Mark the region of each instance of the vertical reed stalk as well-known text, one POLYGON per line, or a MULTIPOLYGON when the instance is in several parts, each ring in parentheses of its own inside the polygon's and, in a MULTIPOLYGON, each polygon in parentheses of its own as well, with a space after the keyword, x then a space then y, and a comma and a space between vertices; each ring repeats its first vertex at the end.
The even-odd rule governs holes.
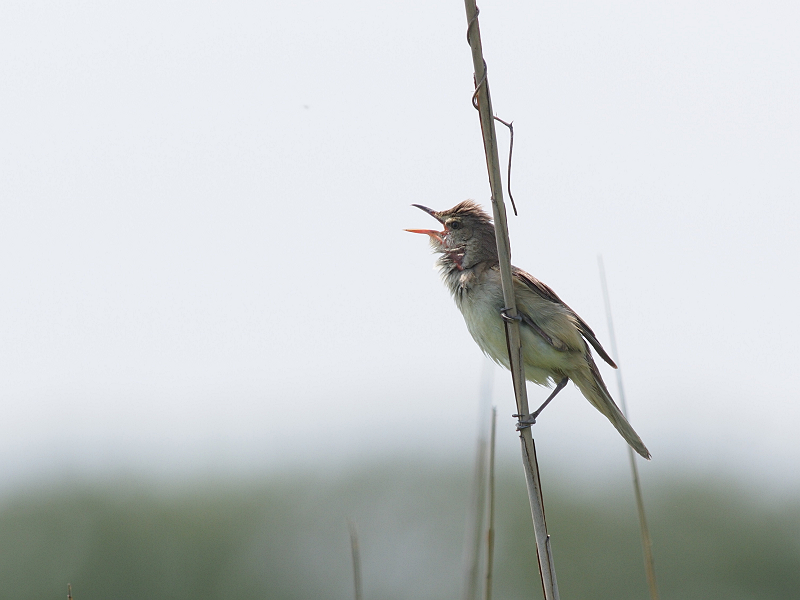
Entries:
POLYGON ((487 491, 488 495, 487 502, 487 553, 485 585, 484 600, 491 600, 492 596, 493 563, 494 547, 494 511, 495 489, 495 457, 497 408, 493 406, 492 411, 491 431, 489 446, 488 482, 487 491))
MULTIPOLYGON (((498 153, 497 141, 485 62, 483 55, 478 18, 478 10, 474 0, 464 0, 468 24, 467 37, 472 53, 477 100, 492 197, 492 206, 495 225, 500 270, 506 313, 512 319, 505 322, 509 353, 509 359, 514 386, 518 415, 529 415, 525 375, 522 359, 520 332, 517 312, 511 272, 510 248, 498 153)), ((521 447, 535 534, 545 600, 558 600, 559 596, 553 559, 546 527, 539 475, 534 446, 530 427, 521 427, 520 432, 521 447)))
POLYGON ((465 539, 465 563, 466 567, 463 600, 481 600, 481 560, 484 536, 484 526, 487 494, 486 483, 487 456, 489 443, 487 432, 489 426, 488 419, 493 383, 494 364, 487 359, 484 364, 481 380, 478 425, 478 435, 470 504, 467 515, 467 523, 465 539))
MULTIPOLYGON (((652 543, 646 518, 636 458, 633 449, 628 445, 627 447, 632 476, 638 514, 646 575, 650 594, 652 600, 660 600, 657 587, 652 550, 652 543)), ((621 373, 621 363, 617 349, 611 308, 603 260, 600 254, 598 260, 609 332, 612 355, 618 364, 616 373, 618 392, 623 413, 627 419, 628 413, 621 373)))
POLYGON ((361 566, 358 536, 354 525, 352 521, 348 521, 350 536, 353 565, 354 587, 354 596, 355 600, 362 600, 363 596, 362 589, 361 566))

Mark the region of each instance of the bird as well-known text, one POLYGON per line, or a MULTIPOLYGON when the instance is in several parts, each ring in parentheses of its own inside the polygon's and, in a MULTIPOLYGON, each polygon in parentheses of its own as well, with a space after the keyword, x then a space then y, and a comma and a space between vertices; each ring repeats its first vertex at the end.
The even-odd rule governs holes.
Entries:
MULTIPOLYGON (((548 388, 555 384, 555 389, 539 409, 530 415, 518 415, 522 424, 532 424, 544 408, 571 380, 589 402, 607 418, 632 448, 645 459, 650 459, 650 452, 614 401, 603 380, 593 357, 591 348, 614 369, 618 367, 601 345, 592 329, 551 288, 523 270, 512 266, 512 277, 518 312, 525 374, 527 380, 548 388)), ((481 350, 498 364, 510 369, 503 315, 504 303, 494 225, 491 217, 474 201, 466 200, 447 210, 437 211, 418 204, 411 205, 426 212, 442 224, 444 230, 405 229, 409 232, 428 235, 432 250, 440 255, 436 262, 443 280, 465 320, 469 332, 481 350)))

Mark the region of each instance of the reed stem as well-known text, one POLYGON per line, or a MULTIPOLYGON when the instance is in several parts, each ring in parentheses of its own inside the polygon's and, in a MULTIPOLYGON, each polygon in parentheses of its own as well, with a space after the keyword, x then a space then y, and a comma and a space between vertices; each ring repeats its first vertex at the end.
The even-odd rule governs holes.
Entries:
MULTIPOLYGON (((505 322, 511 372, 513 381, 518 415, 529 415, 526 383, 522 355, 519 322, 513 319, 517 314, 510 259, 510 247, 498 152, 497 140, 485 61, 483 56, 478 17, 479 12, 474 0, 465 0, 467 23, 467 38, 471 48, 476 89, 474 97, 477 101, 492 198, 492 207, 495 227, 502 286, 506 313, 512 319, 505 322)), ((555 600, 559 599, 554 563, 547 531, 536 454, 530 427, 521 427, 520 439, 538 555, 545 600, 555 600)))
MULTIPOLYGON (((627 446, 639 521, 645 569, 651 600, 660 600, 657 587, 652 550, 652 543, 646 518, 636 458, 633 450, 629 445, 627 446)), ((602 256, 598 255, 598 260, 609 332, 612 355, 618 366, 616 373, 618 392, 622 411, 627 419, 628 413, 621 372, 621 363, 617 348, 610 301, 602 256)))

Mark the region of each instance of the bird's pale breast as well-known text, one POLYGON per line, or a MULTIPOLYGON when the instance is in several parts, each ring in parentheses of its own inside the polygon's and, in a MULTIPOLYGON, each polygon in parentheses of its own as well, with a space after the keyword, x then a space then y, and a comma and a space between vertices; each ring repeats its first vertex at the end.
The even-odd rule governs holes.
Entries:
MULTIPOLYGON (((509 369, 508 352, 504 325, 499 312, 505 306, 498 271, 491 269, 479 275, 466 271, 460 274, 459 287, 455 294, 456 302, 465 320, 468 330, 481 349, 496 362, 509 369)), ((521 330, 527 379, 541 385, 549 385, 552 379, 561 379, 561 376, 554 374, 551 367, 555 366, 560 358, 557 352, 544 341, 524 326, 521 330)))

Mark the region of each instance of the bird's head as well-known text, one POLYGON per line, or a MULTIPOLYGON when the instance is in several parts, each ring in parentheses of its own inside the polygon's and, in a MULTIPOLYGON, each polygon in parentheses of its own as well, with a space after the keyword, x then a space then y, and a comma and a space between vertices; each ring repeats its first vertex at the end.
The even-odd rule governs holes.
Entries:
POLYGON ((416 204, 412 205, 428 213, 440 222, 445 227, 442 231, 415 229, 407 229, 406 231, 428 235, 434 251, 443 254, 441 261, 443 265, 451 265, 459 270, 468 269, 485 260, 497 260, 497 253, 494 228, 491 217, 473 200, 467 200, 448 210, 438 211, 416 204))

